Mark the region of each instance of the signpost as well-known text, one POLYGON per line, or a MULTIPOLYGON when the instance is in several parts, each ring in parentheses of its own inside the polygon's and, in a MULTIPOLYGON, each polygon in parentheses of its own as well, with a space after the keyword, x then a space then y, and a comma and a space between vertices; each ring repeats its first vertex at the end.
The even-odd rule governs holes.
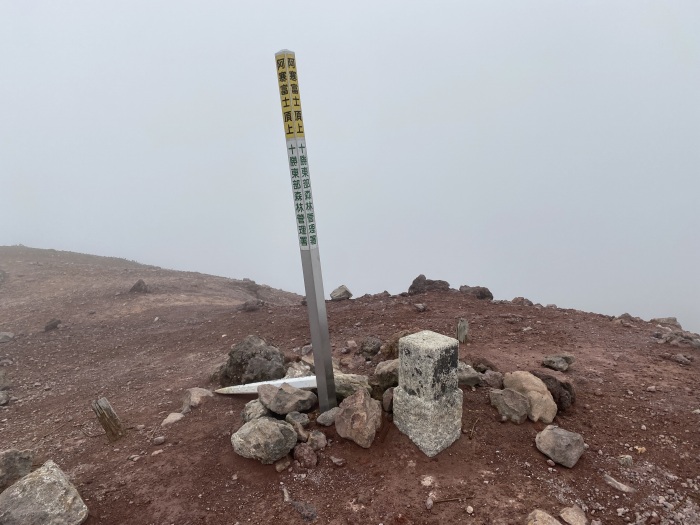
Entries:
POLYGON ((324 412, 336 406, 336 397, 331 355, 330 341, 320 262, 316 216, 314 210, 310 179, 308 157, 300 97, 295 54, 288 50, 282 50, 275 54, 277 75, 281 103, 288 161, 291 179, 295 220, 301 255, 309 321, 310 327, 320 411, 324 412))

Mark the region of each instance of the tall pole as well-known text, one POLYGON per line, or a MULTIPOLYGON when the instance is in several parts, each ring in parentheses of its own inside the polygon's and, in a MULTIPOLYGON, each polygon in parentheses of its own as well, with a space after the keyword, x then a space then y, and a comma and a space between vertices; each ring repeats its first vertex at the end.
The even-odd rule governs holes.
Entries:
POLYGON ((317 222, 314 210, 309 171, 308 156, 301 105, 295 54, 288 50, 282 50, 275 54, 278 81, 282 111, 287 153, 291 179, 295 218, 301 256, 314 360, 320 411, 324 412, 336 406, 336 399, 326 307, 324 295, 318 244, 317 222))

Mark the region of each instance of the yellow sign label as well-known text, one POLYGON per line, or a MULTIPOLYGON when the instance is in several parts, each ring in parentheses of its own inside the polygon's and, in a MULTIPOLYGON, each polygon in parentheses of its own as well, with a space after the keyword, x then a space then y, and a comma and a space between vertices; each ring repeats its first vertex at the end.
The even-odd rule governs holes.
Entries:
POLYGON ((297 138, 304 138, 304 126, 301 105, 295 56, 293 52, 289 51, 284 51, 275 54, 279 90, 283 119, 284 130, 286 139, 297 138))

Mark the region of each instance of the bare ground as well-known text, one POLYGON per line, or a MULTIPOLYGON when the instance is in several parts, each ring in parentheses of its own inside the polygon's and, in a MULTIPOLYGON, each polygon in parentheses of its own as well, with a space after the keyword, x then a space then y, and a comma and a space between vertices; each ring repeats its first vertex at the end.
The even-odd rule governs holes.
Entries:
POLYGON ((638 320, 625 327, 606 316, 572 310, 481 301, 457 292, 430 293, 416 297, 377 295, 328 304, 331 339, 343 371, 370 374, 376 365, 356 355, 339 353, 348 340, 372 335, 384 340, 397 331, 427 329, 452 336, 459 316, 470 320, 472 342, 459 350, 463 359, 487 358, 502 371, 538 369, 543 356, 564 351, 576 355, 577 363, 561 377, 574 382, 578 401, 571 411, 558 416, 554 423, 583 435, 589 448, 574 468, 550 467, 533 443, 542 423, 499 423, 485 388, 465 389, 462 438, 436 458, 427 458, 388 421, 368 451, 322 427, 331 441, 314 470, 296 468, 279 474, 273 468, 235 455, 229 438, 241 425, 240 410, 251 397, 217 396, 169 428, 157 429, 165 416, 181 408, 183 390, 196 386, 214 388, 211 376, 234 342, 255 333, 294 358, 293 348, 309 343, 307 316, 298 296, 245 281, 159 269, 124 260, 21 247, 0 247, 0 331, 15 332, 15 340, 0 345, 0 364, 12 383, 10 405, 0 408, 0 448, 31 448, 37 453, 35 467, 52 458, 72 479, 90 510, 88 524, 164 524, 305 523, 300 514, 282 499, 282 484, 294 499, 312 504, 318 515, 315 523, 431 524, 446 523, 495 524, 520 523, 536 507, 557 515, 561 508, 575 502, 587 510, 588 517, 609 524, 633 522, 699 524, 700 414, 697 349, 657 344, 652 324, 638 320), (105 395, 130 429, 126 438, 109 445, 90 408, 90 402, 105 395), (633 494, 621 493, 602 481, 605 472, 638 490, 633 494), (251 298, 263 299, 265 307, 255 312, 241 312, 237 306, 251 298), (151 294, 128 293, 139 278, 151 286, 151 294), (681 365, 668 358, 680 352, 695 358, 690 365, 681 365), (633 467, 622 467, 616 458, 624 453, 634 456, 633 467), (62 321, 60 329, 44 332, 44 325, 54 317, 62 321), (449 499, 427 510, 424 502, 431 493, 436 500, 449 499), (165 435, 166 443, 156 448, 149 440, 153 435, 165 435), (345 457, 347 465, 335 468, 328 456, 345 457), (419 314, 412 304, 425 302, 428 311, 419 314))

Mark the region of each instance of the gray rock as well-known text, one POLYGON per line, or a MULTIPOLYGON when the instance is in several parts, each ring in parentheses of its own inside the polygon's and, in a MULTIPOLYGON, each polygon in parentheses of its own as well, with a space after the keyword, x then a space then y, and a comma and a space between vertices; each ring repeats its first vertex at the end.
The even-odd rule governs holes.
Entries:
POLYGON ((381 362, 376 367, 374 375, 369 378, 369 383, 372 388, 375 399, 376 398, 382 395, 387 388, 398 386, 399 359, 394 359, 381 362))
POLYGON ((521 424, 527 419, 529 410, 529 401, 523 394, 511 389, 498 390, 494 389, 489 394, 491 405, 495 407, 504 420, 509 420, 517 424, 521 424))
POLYGON ((202 405, 206 398, 215 397, 212 391, 203 388, 195 387, 187 389, 183 398, 183 403, 181 411, 184 414, 190 412, 192 408, 196 408, 202 405))
POLYGON ((185 417, 182 413, 171 413, 161 422, 161 427, 164 427, 169 426, 179 421, 185 417))
POLYGON ((308 426, 310 421, 308 415, 306 414, 295 411, 286 414, 285 419, 289 424, 297 423, 304 427, 308 426))
POLYGON ((292 362, 288 367, 284 378, 292 378, 305 377, 313 375, 311 368, 308 364, 301 362, 292 362))
POLYGON ((336 430, 339 436, 353 441, 365 449, 370 447, 381 424, 381 410, 380 403, 376 400, 372 399, 367 391, 363 389, 359 389, 352 395, 341 402, 335 420, 336 430))
POLYGON ((691 359, 690 359, 684 355, 679 353, 671 357, 671 360, 682 365, 686 365, 687 366, 691 364, 692 363, 691 359))
POLYGON ((574 361, 573 356, 567 355, 550 355, 552 356, 547 356, 543 359, 542 364, 545 367, 558 371, 565 372, 574 361))
POLYGON ((82 500, 78 492, 58 466, 53 461, 49 460, 41 467, 35 471, 28 474, 0 494, 0 524, 5 525, 80 525, 88 518, 88 509, 82 500))
POLYGON ((411 284, 408 290, 408 295, 413 295, 430 291, 449 291, 449 283, 445 281, 428 279, 421 273, 411 284))
POLYGON ((458 321, 456 331, 456 336, 458 341, 463 344, 469 340, 469 325, 468 321, 464 318, 460 318, 458 321))
POLYGON ((324 449, 327 445, 327 440, 326 435, 322 432, 318 430, 312 430, 309 434, 308 438, 307 443, 314 451, 318 451, 324 449))
POLYGON ((155 446, 161 445, 165 443, 166 439, 164 436, 157 436, 159 437, 155 437, 152 442, 155 446))
POLYGON ((542 431, 537 434, 535 440, 537 449, 546 455, 555 462, 571 469, 577 462, 585 450, 585 446, 583 438, 580 434, 565 430, 553 425, 549 425, 542 431))
POLYGON ((421 313, 426 311, 426 305, 423 303, 417 303, 413 305, 417 312, 421 313))
POLYGON ((522 297, 515 297, 515 298, 511 300, 511 303, 515 305, 524 306, 533 306, 533 302, 526 298, 522 297))
POLYGON ((245 423, 263 417, 268 417, 272 414, 257 398, 248 402, 244 407, 241 413, 241 417, 245 423))
POLYGON ((539 509, 537 509, 528 514, 526 525, 561 525, 561 523, 555 518, 546 512, 539 509))
POLYGON ((221 386, 227 386, 251 383, 283 378, 286 372, 284 365, 284 356, 277 348, 267 345, 264 340, 254 335, 250 335, 241 342, 232 346, 228 360, 220 370, 220 380, 221 386))
POLYGON ((285 456, 274 463, 275 467, 276 472, 281 472, 287 469, 291 464, 292 458, 288 455, 285 456))
POLYGON ((389 413, 393 413, 393 401, 394 387, 387 389, 384 393, 382 397, 382 407, 385 412, 389 413))
POLYGON ((606 483, 607 483, 615 489, 625 493, 632 493, 636 492, 636 489, 630 486, 624 484, 616 480, 606 473, 603 477, 606 483))
POLYGON ((354 374, 345 374, 336 372, 334 375, 335 382, 336 396, 338 399, 342 400, 352 395, 359 390, 364 390, 370 395, 372 391, 367 376, 354 374))
POLYGON ((345 285, 342 285, 337 288, 331 292, 330 296, 332 301, 339 301, 349 299, 354 295, 350 291, 345 285))
POLYGON ((322 413, 317 417, 316 422, 317 424, 328 427, 334 424, 337 413, 340 411, 339 407, 334 407, 322 413))
POLYGON ((315 406, 318 401, 317 396, 312 392, 296 388, 284 382, 279 388, 269 384, 261 385, 257 388, 260 402, 267 408, 276 414, 285 415, 291 412, 299 412, 311 410, 315 406))
POLYGON ((45 325, 44 330, 46 332, 57 329, 61 323, 61 320, 57 319, 54 318, 45 325))
POLYGON ((480 374, 480 381, 481 385, 486 386, 497 389, 503 389, 503 374, 499 372, 491 370, 487 370, 480 374))
POLYGON ((458 364, 457 374, 458 382, 459 387, 473 387, 481 385, 481 374, 469 365, 460 361, 458 364))
POLYGON ((632 467, 633 465, 633 459, 631 455, 619 455, 617 459, 621 466, 626 467, 632 467))
POLYGON ((534 370, 530 372, 536 377, 543 381, 553 398, 557 406, 558 410, 565 411, 569 409, 576 401, 576 394, 572 383, 565 381, 561 381, 553 376, 537 370, 534 370))
POLYGON ((682 326, 678 321, 676 317, 665 317, 661 318, 652 318, 649 323, 665 326, 670 326, 682 331, 682 326))
POLYGON ((373 357, 379 353, 381 346, 381 340, 376 337, 370 336, 365 338, 362 342, 360 351, 364 357, 368 358, 373 357))
POLYGON ((473 286, 463 285, 459 287, 459 291, 468 295, 471 295, 481 300, 493 300, 493 295, 490 290, 486 287, 480 286, 473 286))
POLYGON ((317 465, 318 459, 317 455, 313 448, 309 444, 305 443, 301 443, 295 446, 293 456, 295 460, 299 462, 300 466, 308 469, 313 468, 317 465))
POLYGON ((231 441, 235 452, 244 457, 258 460, 264 464, 271 464, 288 454, 297 445, 297 434, 292 426, 288 423, 267 417, 262 417, 245 423, 240 429, 231 436, 231 441))
POLYGON ((143 279, 139 279, 132 287, 130 290, 130 293, 148 293, 149 289, 143 279))
POLYGON ((557 413, 557 406, 552 396, 543 381, 528 372, 522 371, 511 372, 504 375, 504 386, 525 395, 530 403, 530 407, 528 417, 535 422, 540 420, 548 424, 552 422, 557 413))
POLYGON ((573 506, 562 509, 560 513, 560 517, 569 525, 588 525, 588 521, 584 512, 579 506, 573 505, 573 506))
POLYGON ((263 300, 257 299, 251 299, 244 302, 240 307, 241 310, 245 312, 254 312, 259 310, 264 304, 263 300))
POLYGON ((25 450, 21 451, 14 449, 11 449, 0 452, 0 492, 30 472, 34 455, 31 450, 25 450))
POLYGON ((0 391, 0 406, 4 406, 8 404, 10 399, 10 396, 9 392, 4 391, 0 391))
POLYGON ((0 343, 6 343, 10 341, 14 338, 14 334, 9 332, 0 332, 0 343))

